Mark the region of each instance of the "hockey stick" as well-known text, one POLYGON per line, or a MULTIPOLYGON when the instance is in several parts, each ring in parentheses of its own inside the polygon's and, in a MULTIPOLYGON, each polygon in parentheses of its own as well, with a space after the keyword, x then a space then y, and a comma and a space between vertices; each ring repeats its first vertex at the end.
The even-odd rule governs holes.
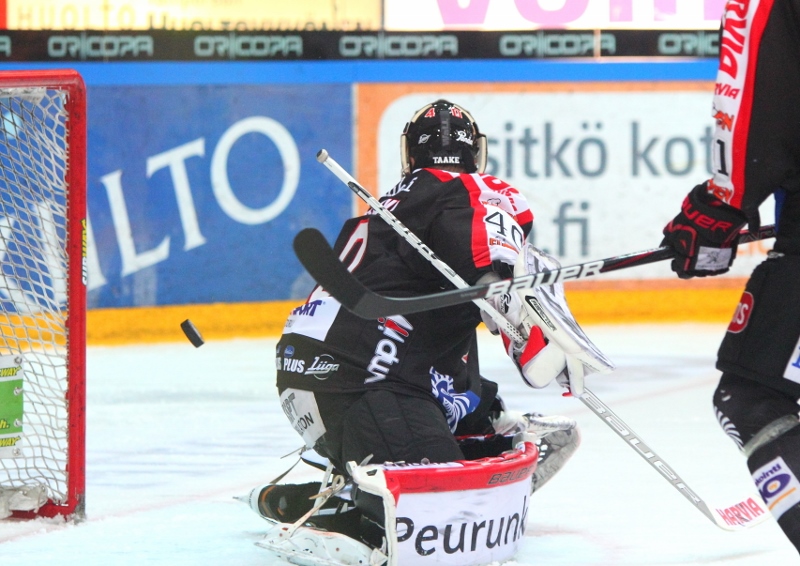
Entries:
MULTIPOLYGON (((731 506, 711 511, 706 503, 694 493, 672 469, 659 457, 607 406, 588 389, 584 389, 584 394, 579 398, 589 409, 609 426, 634 449, 675 488, 679 491, 701 512, 718 527, 727 530, 738 530, 751 527, 764 521, 771 516, 758 501, 750 497, 731 506)), ((440 259, 388 210, 323 150, 317 153, 317 160, 328 168, 426 258, 462 292, 469 285, 440 259)), ((315 238, 321 241, 330 252, 321 264, 314 265, 314 271, 309 271, 323 288, 344 304, 341 299, 358 299, 362 295, 359 288, 368 291, 350 274, 332 251, 322 235, 318 231, 309 232, 302 231, 295 240, 295 252, 300 256, 298 248, 313 242, 315 238), (342 272, 357 283, 357 287, 347 287, 342 272), (342 294, 336 295, 328 283, 336 279, 340 285, 336 290, 342 294), (305 232, 306 236, 299 238, 305 232)), ((473 301, 499 324, 513 331, 512 340, 522 339, 521 335, 501 314, 481 297, 477 299, 469 298, 458 302, 473 301)), ((520 289, 536 286, 530 283, 524 287, 511 287, 520 289)), ((547 272, 553 274, 565 271, 561 269, 547 272)), ((533 281, 527 277, 519 280, 533 281)), ((543 284, 552 284, 558 281, 551 281, 543 284)))
POLYGON ((761 502, 753 497, 749 497, 726 507, 717 507, 711 508, 697 495, 692 491, 675 471, 659 456, 625 423, 606 405, 586 388, 584 394, 580 399, 591 411, 605 422, 613 431, 630 445, 649 465, 655 469, 677 490, 711 521, 723 530, 736 531, 746 529, 757 525, 767 520, 772 516, 761 502))
MULTIPOLYGON (((329 169, 393 228, 396 232, 422 255, 459 290, 469 287, 468 283, 442 260, 425 244, 335 161, 331 158, 326 150, 322 149, 317 154, 317 160, 329 169)), ((459 302, 473 302, 482 310, 515 342, 519 344, 523 343, 525 339, 513 325, 489 303, 482 297, 476 297, 459 302)), ((326 278, 325 274, 308 272, 321 284, 323 288, 338 300, 337 295, 317 279, 318 274, 326 278)), ((304 230, 295 238, 294 245, 295 253, 298 254, 298 247, 304 248, 303 241, 297 242, 304 230)), ((326 246, 331 252, 331 256, 348 275, 350 275, 332 251, 326 241, 326 246)), ((377 317, 393 314, 405 314, 394 312, 385 312, 377 317)), ((356 315, 366 318, 378 318, 370 316, 363 316, 353 310, 356 315)), ((340 286, 337 291, 344 290, 340 286)), ((342 273, 338 271, 339 278, 342 273)), ((301 257, 301 263, 305 264, 301 257)), ((317 233, 324 240, 321 234, 317 233)))
MULTIPOLYGON (((511 290, 521 290, 573 280, 582 279, 621 269, 649 264, 673 258, 675 253, 667 246, 556 269, 522 277, 506 279, 490 283, 464 287, 432 294, 412 297, 391 297, 380 295, 366 288, 341 263, 323 235, 317 229, 307 228, 296 234, 293 245, 296 255, 305 268, 324 288, 350 311, 363 318, 377 318, 393 314, 402 315, 445 307, 503 294, 511 290)), ((763 226, 755 235, 743 230, 738 237, 739 244, 775 237, 774 225, 763 226)), ((426 245, 429 254, 422 254, 430 259, 442 262, 426 245)))

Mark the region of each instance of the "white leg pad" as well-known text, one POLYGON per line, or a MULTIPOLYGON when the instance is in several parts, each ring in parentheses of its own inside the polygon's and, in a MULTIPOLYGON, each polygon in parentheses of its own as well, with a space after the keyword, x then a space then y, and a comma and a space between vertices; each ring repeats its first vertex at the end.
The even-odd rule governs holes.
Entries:
POLYGON ((380 566, 386 563, 387 558, 380 550, 372 549, 366 545, 342 534, 330 532, 284 523, 277 523, 256 545, 266 549, 290 563, 305 566, 380 566))

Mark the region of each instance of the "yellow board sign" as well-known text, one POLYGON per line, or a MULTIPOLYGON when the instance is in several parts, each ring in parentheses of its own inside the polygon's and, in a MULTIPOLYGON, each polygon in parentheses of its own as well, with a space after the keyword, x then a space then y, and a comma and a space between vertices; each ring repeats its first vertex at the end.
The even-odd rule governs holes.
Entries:
POLYGON ((156 29, 195 30, 259 30, 263 29, 284 30, 378 30, 381 26, 381 0, 293 0, 289 2, 282 0, 7 0, 7 27, 12 30, 65 29, 98 30, 133 30, 156 29))

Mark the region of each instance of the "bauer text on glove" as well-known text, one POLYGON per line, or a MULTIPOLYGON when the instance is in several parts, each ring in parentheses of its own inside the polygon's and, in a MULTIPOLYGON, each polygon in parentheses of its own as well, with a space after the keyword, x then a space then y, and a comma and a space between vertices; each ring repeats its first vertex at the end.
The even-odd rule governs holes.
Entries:
POLYGON ((746 222, 744 213, 720 200, 708 192, 707 182, 695 187, 684 200, 681 211, 663 230, 664 237, 660 246, 667 246, 673 249, 676 255, 670 267, 681 278, 686 279, 696 276, 708 276, 721 274, 728 271, 736 255, 737 239, 739 231, 746 222))

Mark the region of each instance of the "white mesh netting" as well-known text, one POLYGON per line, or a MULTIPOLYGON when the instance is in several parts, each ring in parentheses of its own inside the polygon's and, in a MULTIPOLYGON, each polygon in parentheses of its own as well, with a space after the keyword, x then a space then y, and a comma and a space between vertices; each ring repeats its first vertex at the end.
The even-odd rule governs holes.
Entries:
POLYGON ((66 497, 68 436, 66 393, 68 388, 66 315, 67 311, 67 270, 69 258, 66 250, 67 194, 66 171, 68 159, 65 101, 66 91, 41 88, 0 88, 0 363, 0 392, 0 492, 45 486, 45 497, 59 504, 66 497))

